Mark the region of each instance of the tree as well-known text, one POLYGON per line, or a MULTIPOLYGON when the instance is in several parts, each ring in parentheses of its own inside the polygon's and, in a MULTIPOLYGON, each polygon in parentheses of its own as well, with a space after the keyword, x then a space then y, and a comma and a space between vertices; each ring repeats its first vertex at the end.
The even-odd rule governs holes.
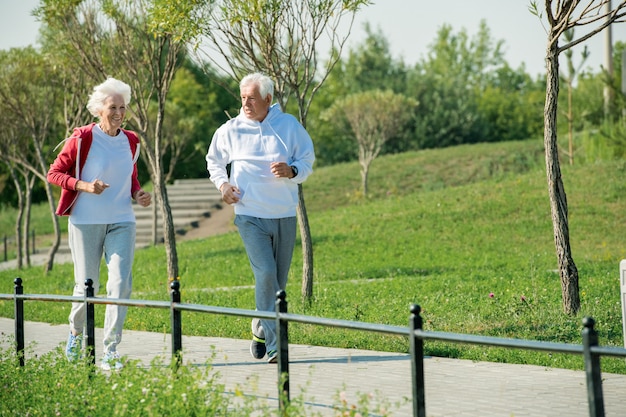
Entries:
MULTIPOLYGON (((3 129, 0 130, 0 162, 6 166, 14 185, 17 198, 17 215, 15 223, 16 257, 17 269, 21 269, 24 264, 24 259, 27 266, 30 266, 30 261, 28 249, 28 237, 29 233, 28 224, 30 201, 35 175, 29 171, 26 167, 18 162, 20 160, 18 155, 26 155, 25 150, 30 148, 29 143, 28 136, 19 132, 21 121, 18 117, 7 117, 3 129)), ((0 100, 0 113, 7 115, 12 113, 0 100)))
POLYGON ((490 79, 489 73, 505 65, 502 50, 503 41, 493 41, 486 23, 481 21, 478 33, 471 38, 464 29, 456 35, 448 24, 442 26, 430 48, 427 59, 417 64, 408 81, 407 94, 416 98, 421 104, 415 131, 420 147, 425 148, 452 146, 465 143, 482 142, 487 135, 487 129, 479 111, 479 99, 488 87, 490 79))
POLYGON ((55 42, 63 46, 68 61, 73 59, 75 63, 73 70, 81 73, 93 84, 100 83, 108 76, 115 76, 129 83, 133 90, 134 101, 132 102, 129 123, 139 134, 143 149, 142 155, 147 161, 157 203, 161 211, 167 260, 168 277, 176 280, 179 274, 174 225, 167 194, 163 161, 164 138, 163 131, 166 98, 176 71, 182 61, 187 43, 195 36, 206 17, 201 14, 207 0, 95 0, 73 1, 42 0, 42 4, 36 13, 49 28, 48 33, 55 35, 55 42), (153 113, 151 107, 157 106, 153 113))
MULTIPOLYGON (((358 159, 353 136, 349 129, 340 129, 335 123, 328 123, 320 119, 320 115, 333 105, 335 101, 350 94, 378 89, 402 93, 406 92, 407 69, 401 60, 395 60, 392 56, 388 40, 380 31, 373 32, 370 26, 365 24, 366 39, 349 50, 346 57, 339 60, 320 91, 311 107, 307 124, 315 134, 316 160, 316 165, 321 166, 358 159)), ((390 152, 402 152, 412 148, 414 141, 412 133, 407 130, 405 134, 394 137, 385 144, 381 153, 390 152)))
MULTIPOLYGON (((3 159, 15 173, 12 174, 24 212, 18 216, 18 222, 22 222, 22 241, 26 254, 28 248, 30 197, 34 184, 32 175, 40 179, 44 185, 56 236, 60 236, 58 220, 55 215, 55 207, 52 186, 45 180, 49 165, 47 153, 50 149, 49 140, 57 122, 56 114, 59 108, 60 89, 56 82, 55 69, 43 54, 30 47, 23 49, 13 49, 6 53, 0 54, 0 108, 3 114, 10 114, 11 121, 2 137, 3 159), (17 172, 24 178, 24 188, 20 190, 17 172)), ((50 249, 45 267, 46 273, 53 269, 54 257, 59 244, 58 240, 50 249)))
MULTIPOLYGON (((207 58, 238 81, 249 72, 261 71, 275 80, 275 98, 286 112, 290 98, 295 98, 300 122, 306 128, 307 115, 313 99, 338 60, 349 35, 355 15, 359 8, 370 3, 366 0, 222 0, 214 10, 205 33, 212 50, 227 63, 220 63, 211 52, 206 52, 207 58), (327 38, 332 50, 326 64, 321 64, 318 50, 319 42, 323 37, 327 38), (342 32, 340 25, 346 16, 350 22, 342 32)), ((312 242, 302 187, 299 184, 299 196, 298 215, 303 254, 303 272, 302 297, 307 300, 312 297, 313 273, 313 259, 312 242)), ((205 50, 199 49, 200 54, 205 50)))
MULTIPOLYGON (((559 82, 559 55, 595 35, 613 23, 624 21, 626 2, 622 0, 614 9, 610 7, 611 0, 545 0, 544 10, 548 25, 547 29, 546 68, 546 96, 544 108, 544 142, 547 177, 554 236, 562 291, 563 309, 566 314, 576 314, 580 308, 579 283, 579 274, 573 258, 570 243, 567 200, 560 168, 557 138, 557 125, 559 82), (560 46, 559 41, 566 31, 576 28, 586 30, 584 34, 560 46)), ((532 1, 529 10, 541 19, 544 15, 540 11, 536 1, 532 1)))
POLYGON ((352 131, 358 146, 358 158, 361 169, 362 188, 363 196, 367 197, 368 188, 367 183, 369 168, 372 162, 379 154, 384 144, 392 137, 402 130, 406 124, 414 115, 414 108, 419 104, 414 100, 388 90, 372 90, 350 95, 336 102, 322 117, 326 120, 333 123, 339 123, 342 118, 346 119, 352 131))

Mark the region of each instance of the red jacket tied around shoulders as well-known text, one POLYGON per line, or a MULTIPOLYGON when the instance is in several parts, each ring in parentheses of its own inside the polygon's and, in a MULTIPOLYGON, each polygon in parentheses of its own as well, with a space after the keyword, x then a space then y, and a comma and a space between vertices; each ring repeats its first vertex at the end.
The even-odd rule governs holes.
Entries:
MULTIPOLYGON (((72 207, 79 193, 76 189, 76 184, 80 178, 80 174, 87 158, 92 141, 92 131, 95 123, 75 128, 71 136, 65 140, 64 146, 55 160, 51 165, 47 175, 47 181, 52 184, 60 186, 62 190, 56 212, 60 216, 70 215, 72 207)), ((139 139, 135 133, 128 130, 122 129, 128 139, 134 163, 131 184, 131 190, 130 197, 132 197, 136 191, 140 190, 140 184, 138 180, 136 161, 139 154, 139 139)))

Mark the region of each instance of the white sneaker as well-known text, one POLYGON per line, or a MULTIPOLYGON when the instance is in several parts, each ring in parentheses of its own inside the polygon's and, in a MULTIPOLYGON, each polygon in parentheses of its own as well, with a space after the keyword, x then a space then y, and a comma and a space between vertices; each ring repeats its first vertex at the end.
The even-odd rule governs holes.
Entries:
POLYGON ((114 351, 112 352, 108 352, 102 357, 101 362, 101 369, 106 371, 115 370, 121 370, 124 366, 122 362, 121 363, 121 358, 118 352, 114 351))

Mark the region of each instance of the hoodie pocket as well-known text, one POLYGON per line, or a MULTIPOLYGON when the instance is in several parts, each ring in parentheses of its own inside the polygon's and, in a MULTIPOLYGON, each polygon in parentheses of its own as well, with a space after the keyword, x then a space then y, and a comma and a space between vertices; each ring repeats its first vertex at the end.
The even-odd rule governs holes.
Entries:
POLYGON ((292 191, 285 181, 272 181, 274 182, 250 183, 245 189, 240 203, 250 209, 258 210, 271 213, 275 211, 282 211, 297 204, 294 200, 292 191))

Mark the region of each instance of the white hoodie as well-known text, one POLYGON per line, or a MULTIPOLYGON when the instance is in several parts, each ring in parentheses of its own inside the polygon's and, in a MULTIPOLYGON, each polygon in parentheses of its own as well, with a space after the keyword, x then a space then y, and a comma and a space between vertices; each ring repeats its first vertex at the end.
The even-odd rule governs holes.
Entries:
POLYGON ((263 122, 259 122, 248 118, 242 112, 235 118, 222 125, 215 133, 206 155, 207 167, 211 180, 219 190, 223 183, 229 182, 241 190, 240 201, 234 205, 235 213, 261 218, 282 218, 295 216, 298 202, 298 191, 297 184, 304 182, 311 173, 315 157, 312 141, 309 135, 296 118, 289 114, 283 113, 278 104, 273 104, 263 122), (270 171, 271 162, 284 162, 296 168, 298 173, 294 178, 276 178, 270 171), (225 166, 230 163, 230 181, 225 166))

